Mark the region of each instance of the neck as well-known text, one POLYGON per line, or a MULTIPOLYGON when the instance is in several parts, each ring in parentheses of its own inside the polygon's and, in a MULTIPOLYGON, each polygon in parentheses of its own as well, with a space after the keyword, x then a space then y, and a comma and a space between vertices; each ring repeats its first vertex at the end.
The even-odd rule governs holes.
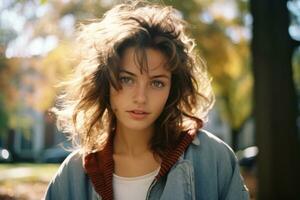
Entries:
POLYGON ((152 136, 153 132, 153 128, 150 128, 146 130, 130 130, 126 129, 126 130, 119 127, 117 127, 114 139, 114 153, 117 154, 121 154, 131 156, 137 156, 145 153, 151 151, 150 147, 149 146, 149 142, 152 136))

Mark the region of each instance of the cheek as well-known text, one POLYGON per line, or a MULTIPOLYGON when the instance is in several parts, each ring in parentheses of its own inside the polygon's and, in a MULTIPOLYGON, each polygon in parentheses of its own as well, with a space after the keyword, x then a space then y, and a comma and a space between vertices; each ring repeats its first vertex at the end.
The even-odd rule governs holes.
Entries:
POLYGON ((114 112, 116 112, 117 108, 115 107, 118 105, 119 99, 119 94, 115 89, 111 88, 110 89, 110 97, 109 99, 111 107, 114 112))
POLYGON ((164 98, 165 102, 166 102, 170 95, 171 91, 171 86, 169 86, 167 91, 165 95, 164 94, 164 98))
POLYGON ((111 108, 115 114, 119 111, 117 110, 123 109, 126 104, 125 102, 127 102, 126 99, 128 100, 128 93, 123 89, 118 91, 113 88, 110 88, 110 96, 109 100, 110 102, 111 108))
POLYGON ((164 108, 166 103, 169 96, 169 91, 163 93, 159 95, 158 94, 159 98, 155 98, 154 100, 157 106, 160 107, 160 111, 164 109, 162 108, 164 108))
POLYGON ((161 95, 161 98, 160 98, 162 102, 166 103, 167 100, 169 96, 169 91, 161 95))

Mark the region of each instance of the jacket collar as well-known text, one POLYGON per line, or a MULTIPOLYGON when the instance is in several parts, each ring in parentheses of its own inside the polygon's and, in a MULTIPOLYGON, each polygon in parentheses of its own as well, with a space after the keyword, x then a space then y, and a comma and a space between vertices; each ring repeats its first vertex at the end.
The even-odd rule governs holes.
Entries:
MULTIPOLYGON (((113 155, 113 136, 110 136, 103 150, 89 154, 84 157, 84 168, 93 185, 96 192, 101 196, 103 200, 113 200, 113 193, 112 180, 114 168, 113 155)), ((183 132, 180 138, 180 142, 178 144, 175 149, 167 151, 166 156, 162 161, 160 170, 158 174, 154 179, 159 179, 169 172, 171 168, 177 161, 191 143, 198 145, 200 144, 198 137, 194 137, 197 135, 197 130, 193 129, 195 130, 190 130, 183 132)))
POLYGON ((200 144, 200 139, 196 136, 195 136, 192 142, 192 144, 196 145, 197 146, 201 145, 200 144))

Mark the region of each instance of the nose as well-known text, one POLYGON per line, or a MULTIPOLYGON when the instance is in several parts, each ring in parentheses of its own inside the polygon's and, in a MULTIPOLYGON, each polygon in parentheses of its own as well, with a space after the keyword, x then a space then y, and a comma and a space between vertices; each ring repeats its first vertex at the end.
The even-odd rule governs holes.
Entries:
POLYGON ((145 104, 147 100, 147 85, 142 83, 138 84, 137 84, 135 89, 134 98, 134 102, 138 104, 145 104))

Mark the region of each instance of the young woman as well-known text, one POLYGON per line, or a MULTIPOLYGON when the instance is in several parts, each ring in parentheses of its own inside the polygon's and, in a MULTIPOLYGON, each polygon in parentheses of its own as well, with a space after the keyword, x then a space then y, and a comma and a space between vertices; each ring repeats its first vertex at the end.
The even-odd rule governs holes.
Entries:
POLYGON ((196 55, 194 48, 195 44, 185 33, 185 22, 180 19, 179 12, 170 7, 149 4, 144 2, 137 2, 118 5, 106 13, 103 18, 81 26, 78 39, 82 57, 72 79, 64 84, 64 92, 55 111, 60 129, 71 136, 72 140, 78 144, 79 150, 73 152, 63 163, 48 188, 45 198, 53 200, 63 199, 82 200, 88 199, 119 200, 141 200, 146 199, 179 200, 196 199, 215 200, 219 199, 234 200, 248 199, 248 193, 243 183, 235 155, 229 147, 211 134, 201 129, 204 120, 214 101, 209 79, 204 65, 196 55))

